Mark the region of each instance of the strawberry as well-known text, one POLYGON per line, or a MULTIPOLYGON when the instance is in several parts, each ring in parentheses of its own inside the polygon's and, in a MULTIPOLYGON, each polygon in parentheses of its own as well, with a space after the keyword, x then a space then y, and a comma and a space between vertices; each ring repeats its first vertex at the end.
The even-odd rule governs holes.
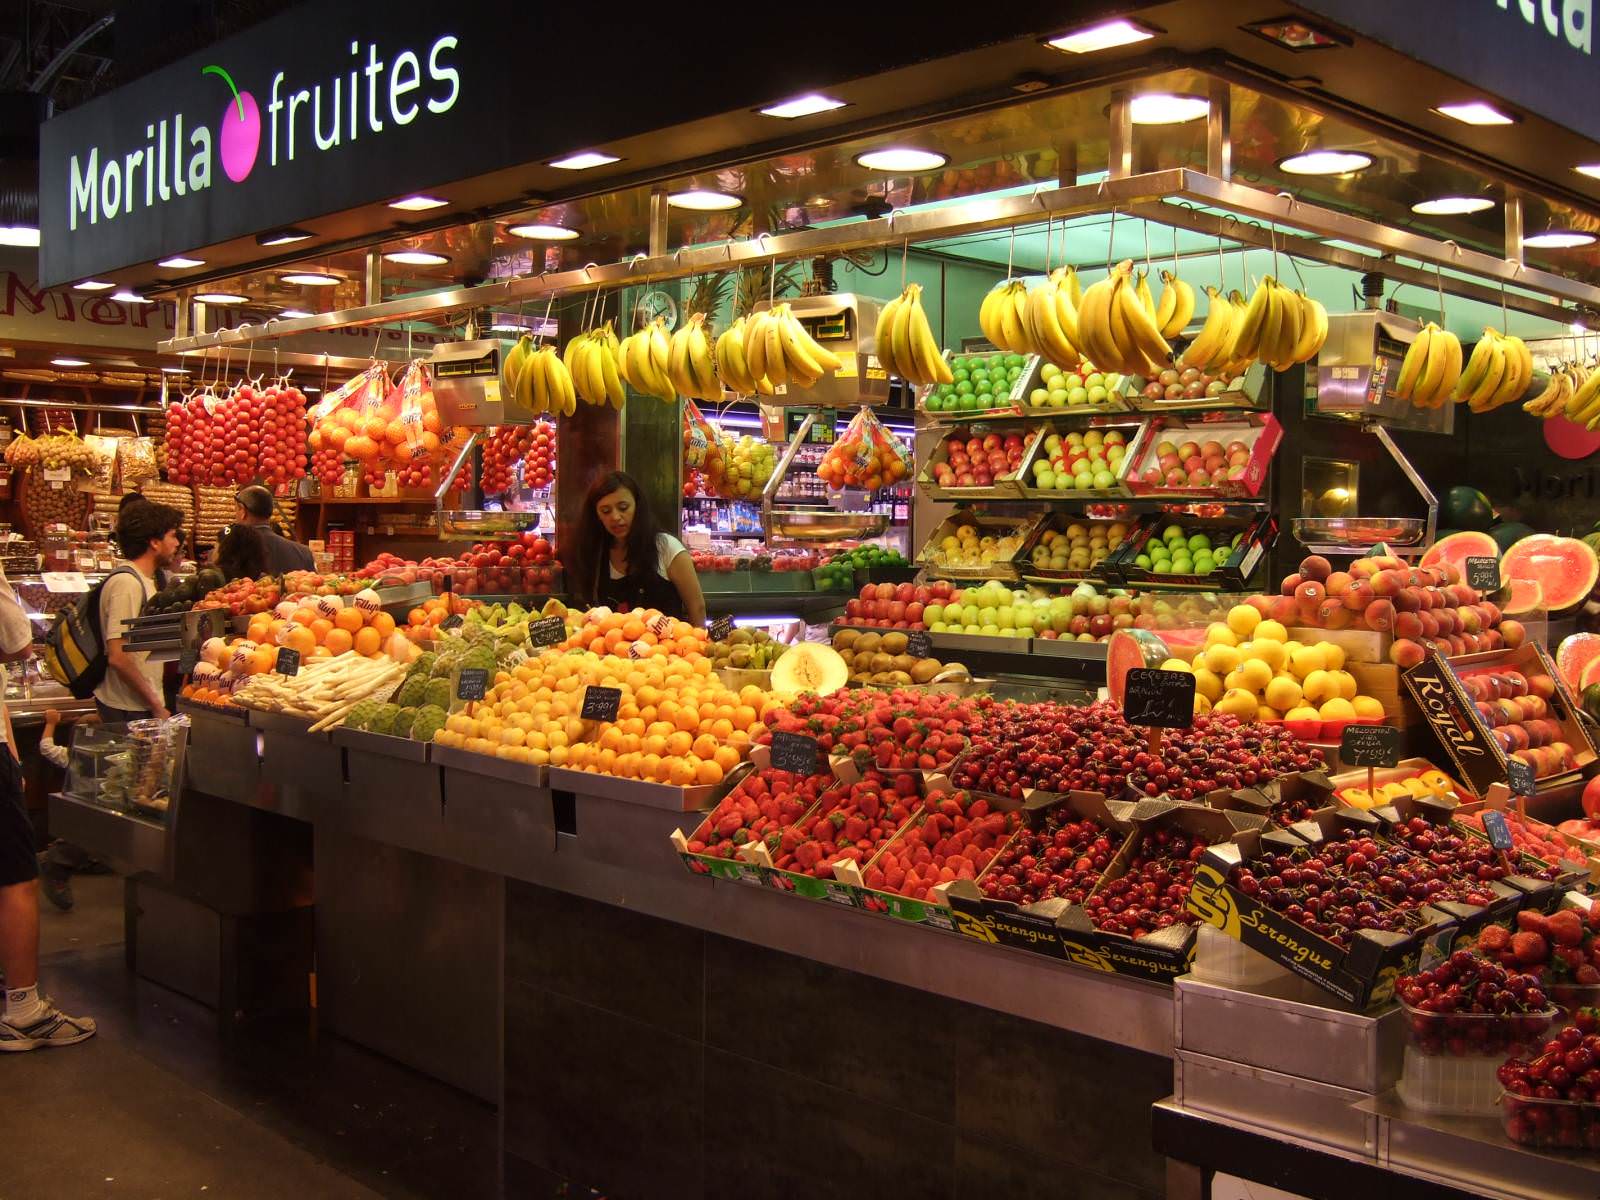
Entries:
POLYGON ((1485 927, 1480 933, 1478 939, 1478 947, 1481 951, 1490 952, 1496 952, 1506 949, 1511 941, 1511 932, 1502 926, 1492 924, 1485 927))
MULTIPOLYGON (((1516 962, 1523 965, 1533 965, 1545 962, 1549 954, 1549 945, 1540 933, 1525 930, 1513 936, 1510 945, 1512 955, 1516 962)), ((1520 925, 1520 918, 1528 914, 1524 912, 1518 914, 1520 925)))
POLYGON ((1575 910, 1567 909, 1556 912, 1545 920, 1545 931, 1548 937, 1559 946, 1580 946, 1584 939, 1584 927, 1582 919, 1575 910))
POLYGON ((1546 928, 1546 917, 1541 913, 1526 909, 1519 911, 1516 915, 1516 923, 1519 930, 1544 935, 1546 928))

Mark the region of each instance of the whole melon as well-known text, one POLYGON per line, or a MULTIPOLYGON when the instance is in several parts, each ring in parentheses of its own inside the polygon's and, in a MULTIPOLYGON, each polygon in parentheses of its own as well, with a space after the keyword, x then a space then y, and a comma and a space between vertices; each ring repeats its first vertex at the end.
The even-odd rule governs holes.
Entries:
POLYGON ((1439 520, 1450 527, 1466 530, 1488 530, 1494 522, 1493 508, 1487 497, 1480 490, 1464 485, 1456 485, 1448 490, 1440 505, 1439 520))
POLYGON ((1497 544, 1501 553, 1507 550, 1518 541, 1537 532, 1531 527, 1521 522, 1506 522, 1495 526, 1489 530, 1489 534, 1497 544))

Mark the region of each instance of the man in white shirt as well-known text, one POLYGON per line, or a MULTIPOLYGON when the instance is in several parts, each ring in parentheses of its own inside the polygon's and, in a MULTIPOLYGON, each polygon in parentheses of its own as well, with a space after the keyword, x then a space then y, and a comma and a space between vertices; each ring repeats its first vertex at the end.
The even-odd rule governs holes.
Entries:
POLYGON ((147 600, 157 589, 157 573, 171 565, 180 551, 183 514, 172 506, 148 502, 129 505, 120 512, 115 537, 125 559, 103 584, 99 600, 102 637, 107 652, 107 676, 95 690, 95 703, 103 721, 115 723, 169 715, 162 696, 162 666, 148 661, 148 654, 124 649, 127 626, 140 615, 147 600))
MULTIPOLYGON (((3 1004, 0 1008, 0 1053, 73 1045, 95 1035, 94 1020, 66 1016, 38 989, 39 908, 34 833, 23 800, 22 780, 9 715, 3 712, 6 748, 0 752, 0 969, 4 974, 3 1004)), ((31 625, 4 573, 0 570, 0 657, 11 659, 25 655, 32 641, 31 625)))

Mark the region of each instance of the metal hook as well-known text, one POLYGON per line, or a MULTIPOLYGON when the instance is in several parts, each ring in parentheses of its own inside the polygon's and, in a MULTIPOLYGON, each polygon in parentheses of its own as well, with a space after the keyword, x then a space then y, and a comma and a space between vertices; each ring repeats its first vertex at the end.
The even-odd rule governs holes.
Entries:
POLYGON ((1114 257, 1114 238, 1117 213, 1116 207, 1112 206, 1110 210, 1110 222, 1108 234, 1108 245, 1106 265, 1107 276, 1111 275, 1112 264, 1114 257))
POLYGON ((908 262, 909 250, 909 239, 902 241, 902 290, 904 291, 907 285, 908 262))
POLYGON ((1444 295, 1442 285, 1442 269, 1436 263, 1436 287, 1439 310, 1440 326, 1444 328, 1446 324, 1444 295))
POLYGON ((1010 239, 1008 249, 1007 276, 1007 283, 1013 278, 1014 263, 1014 254, 1016 231, 1016 225, 1010 226, 1010 239))

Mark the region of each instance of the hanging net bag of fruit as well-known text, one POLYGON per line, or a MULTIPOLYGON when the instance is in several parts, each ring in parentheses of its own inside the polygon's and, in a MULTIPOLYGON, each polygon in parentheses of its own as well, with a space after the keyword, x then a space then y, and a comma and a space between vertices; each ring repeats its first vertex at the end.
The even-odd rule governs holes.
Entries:
POLYGON ((881 424, 870 409, 863 407, 827 453, 816 472, 832 489, 848 488, 872 491, 891 485, 905 478, 910 468, 911 451, 900 439, 881 424))

